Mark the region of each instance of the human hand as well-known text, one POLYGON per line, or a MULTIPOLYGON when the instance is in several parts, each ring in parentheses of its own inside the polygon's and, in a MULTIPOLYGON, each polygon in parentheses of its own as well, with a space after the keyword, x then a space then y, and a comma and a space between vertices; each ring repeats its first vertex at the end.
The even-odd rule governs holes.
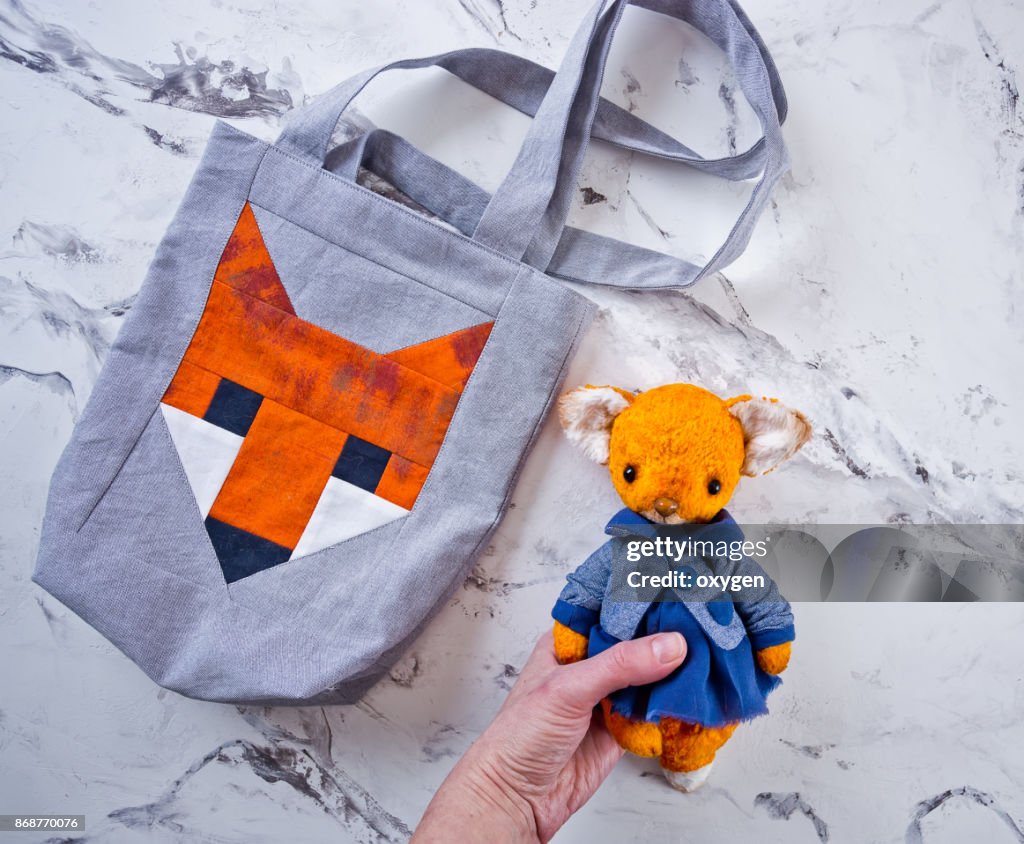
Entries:
POLYGON ((414 844, 494 842, 546 842, 593 794, 623 754, 594 709, 601 699, 620 688, 656 682, 682 663, 687 645, 679 633, 665 633, 623 642, 594 657, 569 665, 559 665, 553 653, 551 632, 542 636, 497 716, 456 765, 431 801, 413 837, 414 844))

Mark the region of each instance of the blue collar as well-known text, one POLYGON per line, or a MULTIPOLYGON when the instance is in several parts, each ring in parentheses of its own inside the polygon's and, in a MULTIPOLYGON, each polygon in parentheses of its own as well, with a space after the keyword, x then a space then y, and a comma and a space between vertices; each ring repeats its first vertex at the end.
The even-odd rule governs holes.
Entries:
POLYGON ((657 539, 659 529, 668 527, 676 531, 686 529, 687 535, 696 539, 707 532, 717 541, 743 540, 743 533, 729 513, 723 507, 709 523, 686 523, 678 525, 668 525, 658 524, 627 508, 624 508, 615 514, 605 527, 605 533, 611 536, 642 536, 657 539))

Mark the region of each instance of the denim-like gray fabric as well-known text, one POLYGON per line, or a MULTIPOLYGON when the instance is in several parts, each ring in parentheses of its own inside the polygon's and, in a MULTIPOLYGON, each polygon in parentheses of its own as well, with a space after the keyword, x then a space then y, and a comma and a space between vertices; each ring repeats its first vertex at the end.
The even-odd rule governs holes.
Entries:
POLYGON ((466 304, 449 292, 443 292, 359 255, 336 246, 287 219, 259 206, 253 206, 261 234, 297 315, 357 343, 383 354, 440 337, 464 328, 493 320, 496 314, 485 312, 466 304))
POLYGON ((517 90, 515 97, 501 96, 536 115, 513 167, 486 206, 472 234, 476 240, 548 272, 560 267, 559 277, 636 289, 655 287, 683 288, 731 263, 741 254, 777 180, 789 166, 781 129, 787 106, 778 73, 761 38, 735 0, 640 0, 637 5, 684 20, 708 36, 724 51, 736 74, 737 81, 762 126, 762 137, 746 152, 725 159, 695 160, 692 152, 641 121, 622 126, 609 106, 602 106, 599 89, 611 40, 628 0, 598 0, 572 40, 562 64, 539 104, 535 100, 547 78, 532 71, 520 76, 515 62, 497 61, 484 51, 461 51, 388 64, 359 74, 326 93, 285 127, 280 144, 296 154, 322 158, 343 109, 377 75, 385 70, 442 66, 488 93, 501 88, 517 90), (676 258, 622 248, 620 242, 566 229, 564 225, 586 147, 600 113, 602 136, 623 147, 649 153, 728 178, 749 178, 760 168, 760 178, 725 241, 702 268, 676 258))
POLYGON ((735 179, 762 171, 756 194, 720 257, 741 249, 763 196, 785 164, 777 120, 786 103, 762 43, 731 2, 666 4, 709 33, 736 62, 745 92, 758 114, 775 120, 757 145, 728 161, 708 161, 597 97, 600 67, 625 0, 602 1, 587 18, 557 75, 509 59, 523 74, 515 79, 496 75, 491 51, 465 51, 392 65, 410 68, 440 63, 492 93, 508 85, 507 101, 536 115, 530 139, 502 189, 491 199, 436 162, 396 145, 410 183, 417 179, 464 233, 449 230, 355 184, 351 164, 344 176, 325 170, 323 155, 342 108, 378 71, 363 73, 297 114, 274 146, 219 123, 53 477, 34 579, 110 639, 161 685, 199 699, 263 703, 352 702, 382 674, 458 585, 495 527, 594 307, 544 272, 551 266, 562 276, 645 287, 688 284, 708 269, 579 232, 550 239, 564 210, 564 193, 590 133, 735 179), (382 352, 494 318, 494 326, 418 499, 408 516, 310 555, 226 584, 158 405, 198 325, 221 253, 245 203, 251 203, 302 316, 382 352))
MULTIPOLYGON (((55 478, 75 477, 76 489, 74 496, 50 495, 47 526, 56 521, 76 530, 81 527, 138 440, 172 376, 199 321, 216 267, 243 205, 266 144, 218 123, 191 183, 171 225, 158 248, 138 296, 110 352, 69 445, 56 470, 55 478), (132 378, 126 373, 145 368, 147 378, 132 378), (169 355, 167 345, 171 337, 176 347, 169 355)), ((43 553, 48 544, 44 532, 43 553)))
MULTIPOLYGON (((612 591, 613 559, 613 541, 609 541, 596 550, 569 577, 558 599, 569 604, 597 612, 603 629, 610 635, 622 640, 630 640, 653 601, 615 600, 609 597, 612 591)), ((781 595, 776 584, 768 577, 769 586, 757 601, 733 601, 736 611, 724 625, 713 618, 704 601, 683 601, 708 636, 719 647, 729 651, 747 635, 754 638, 769 631, 782 629, 794 624, 790 605, 781 595)), ((739 560, 715 560, 713 566, 700 559, 688 559, 687 563, 696 574, 735 575, 765 575, 764 571, 749 556, 739 560)))
MULTIPOLYGON (((602 98, 598 104, 591 133, 591 137, 622 148, 685 163, 693 168, 732 180, 756 178, 762 170, 764 161, 764 143, 760 140, 748 149, 726 158, 708 159, 614 103, 602 98)), ((555 74, 548 68, 516 55, 486 48, 472 48, 449 54, 436 64, 489 95, 531 117, 535 116, 537 109, 555 74)), ((776 83, 772 91, 781 122, 784 118, 787 105, 781 83, 776 83)), ((764 58, 777 81, 778 75, 765 48, 764 58)), ((756 32, 751 31, 752 37, 758 37, 756 32)))
MULTIPOLYGON (((785 102, 779 77, 762 41, 735 2, 707 2, 703 0, 643 0, 636 4, 690 23, 721 48, 731 64, 738 83, 761 125, 762 137, 753 147, 763 149, 763 171, 748 201, 725 241, 702 269, 690 274, 687 265, 680 263, 677 286, 685 286, 728 265, 742 253, 752 233, 753 227, 775 184, 789 165, 782 134, 779 102, 785 102)), ((564 247, 561 236, 595 118, 601 81, 612 37, 629 0, 614 2, 599 26, 584 69, 580 89, 586 93, 573 103, 568 130, 560 149, 560 163, 557 180, 539 226, 522 256, 530 265, 547 268, 556 249, 564 247)), ((530 162, 524 158, 526 144, 505 183, 497 190, 481 225, 489 218, 499 225, 502 221, 524 215, 531 222, 538 206, 537 194, 527 187, 533 176, 530 162)), ((729 167, 721 162, 705 162, 705 172, 725 171, 729 167)), ((635 268, 629 267, 635 288, 644 286, 635 268)), ((591 244, 580 256, 586 261, 596 244, 591 244)), ((605 245, 613 261, 616 251, 613 242, 605 245)), ((541 135, 536 120, 530 132, 541 135)), ((545 138, 545 149, 550 149, 551 141, 545 138)))
MULTIPOLYGON (((465 234, 471 235, 492 195, 451 168, 428 156, 404 139, 385 130, 374 129, 340 146, 328 158, 328 165, 333 173, 354 179, 360 165, 383 177, 425 208, 453 225, 465 234)), ((567 280, 623 289, 641 290, 678 288, 692 283, 702 268, 689 262, 642 247, 565 225, 559 246, 546 270, 548 275, 567 280), (622 272, 623 263, 628 264, 629 272, 622 272)))
POLYGON ((161 685, 200 699, 258 702, 351 701, 388 666, 382 655, 394 657, 458 584, 498 521, 518 473, 593 309, 586 300, 535 270, 497 254, 379 196, 278 151, 223 124, 218 124, 185 200, 168 233, 87 408, 54 475, 35 580, 109 638, 161 685), (158 406, 198 322, 221 251, 246 200, 316 234, 335 261, 386 262, 391 271, 409 273, 443 300, 462 286, 470 306, 495 322, 488 343, 468 383, 435 464, 409 516, 329 548, 226 585, 158 406))

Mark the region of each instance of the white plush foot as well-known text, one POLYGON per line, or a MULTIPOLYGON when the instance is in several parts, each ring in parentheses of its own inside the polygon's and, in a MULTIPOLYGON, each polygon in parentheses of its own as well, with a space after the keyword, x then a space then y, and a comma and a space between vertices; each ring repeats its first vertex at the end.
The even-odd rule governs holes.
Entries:
POLYGON ((700 768, 689 772, 671 771, 663 767, 662 770, 667 780, 672 787, 684 793, 689 793, 694 791, 704 784, 713 766, 712 762, 700 768))

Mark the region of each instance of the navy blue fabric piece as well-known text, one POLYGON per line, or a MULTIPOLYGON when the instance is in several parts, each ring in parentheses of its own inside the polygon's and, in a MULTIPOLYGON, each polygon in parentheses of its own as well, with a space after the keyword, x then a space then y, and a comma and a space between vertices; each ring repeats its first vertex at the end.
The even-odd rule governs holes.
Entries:
POLYGON ((205 525, 227 582, 231 583, 287 561, 292 553, 292 550, 211 517, 206 517, 205 525))
POLYGON ((204 416, 205 420, 240 436, 245 437, 263 400, 261 395, 224 377, 218 386, 208 409, 204 416))
MULTIPOLYGON (((707 524, 687 523, 686 528, 689 536, 695 539, 730 542, 744 540, 744 534, 727 510, 721 509, 707 524)), ((604 532, 611 536, 628 536, 635 535, 647 537, 652 539, 657 538, 660 525, 655 524, 645 517, 627 508, 621 508, 607 524, 604 532)))
MULTIPOLYGON (((567 578, 567 583, 559 598, 565 602, 599 612, 603 629, 610 635, 620 639, 633 638, 651 601, 605 601, 612 573, 612 546, 610 541, 599 548, 567 578)), ((785 641, 792 641, 793 618, 790 606, 780 594, 777 585, 769 579, 769 590, 762 599, 747 601, 732 601, 733 608, 740 618, 748 636, 759 638, 771 631, 788 631, 789 637, 785 641)), ((724 508, 710 523, 687 525, 690 539, 734 542, 744 540, 743 532, 724 508)), ((604 532, 616 537, 638 536, 655 539, 659 527, 642 516, 624 508, 613 517, 604 532)), ((749 556, 740 561, 727 561, 721 574, 738 574, 765 575, 763 569, 749 556)), ((718 631, 723 635, 711 634, 719 647, 732 647, 728 631, 718 631)), ((707 610, 705 620, 715 627, 722 627, 707 610)), ((764 640, 777 644, 778 634, 773 633, 764 640)), ((677 568, 694 572, 693 567, 688 564, 677 568)), ((719 610, 725 618, 726 608, 719 610)))
POLYGON ((579 634, 585 636, 589 635, 591 628, 598 623, 599 612, 571 604, 563 600, 558 599, 552 611, 553 619, 579 634))
MULTIPOLYGON (((687 653, 682 665, 665 678, 653 684, 631 687, 615 692, 610 696, 613 710, 631 719, 657 722, 664 716, 709 727, 716 727, 750 719, 767 713, 766 697, 782 683, 779 678, 763 671, 757 666, 750 640, 745 637, 734 649, 726 650, 715 645, 683 602, 657 602, 651 604, 635 634, 641 636, 662 632, 680 632, 687 642, 687 653)), ((590 632, 588 639, 588 656, 595 656, 621 641, 610 635, 598 623, 590 632)))
POLYGON ((755 650, 763 650, 763 649, 795 640, 795 626, 791 624, 785 627, 773 629, 769 629, 759 633, 751 633, 750 636, 751 643, 755 650))
MULTIPOLYGON (((628 688, 611 694, 613 711, 635 720, 656 721, 665 716, 710 727, 747 720, 767 712, 766 698, 782 681, 758 668, 754 652, 795 639, 792 610, 773 582, 767 599, 746 601, 713 600, 703 604, 666 601, 661 594, 654 601, 606 601, 612 570, 611 543, 606 543, 571 574, 551 614, 555 619, 588 638, 588 656, 594 656, 624 640, 661 632, 680 632, 689 646, 684 663, 667 677, 653 684, 628 688)), ((612 536, 656 536, 657 526, 627 508, 614 516, 605 531, 612 536)), ((743 533, 724 509, 710 523, 690 526, 691 536, 728 541, 743 540, 743 533)), ((752 558, 746 558, 730 568, 728 573, 765 573, 752 558)))
POLYGON ((349 435, 333 471, 334 476, 370 492, 374 492, 391 455, 387 450, 354 436, 349 435))
POLYGON ((708 601, 707 608, 712 618, 720 625, 728 625, 731 621, 735 613, 732 602, 728 600, 720 601, 708 601))

